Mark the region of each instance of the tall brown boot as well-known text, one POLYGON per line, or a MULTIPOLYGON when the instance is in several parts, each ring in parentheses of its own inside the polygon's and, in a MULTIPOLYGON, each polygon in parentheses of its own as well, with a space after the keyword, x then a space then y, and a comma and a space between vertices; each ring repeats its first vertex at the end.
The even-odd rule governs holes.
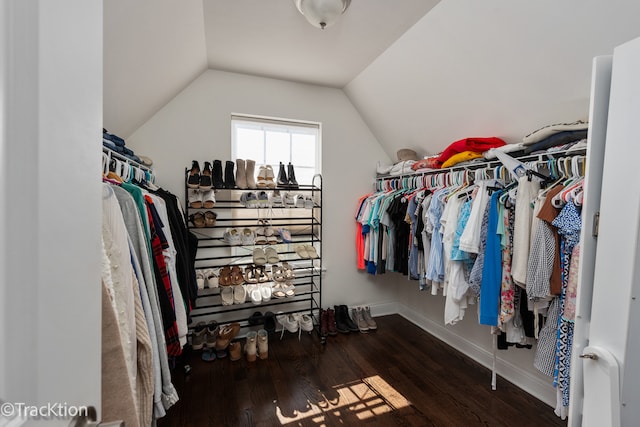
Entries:
POLYGON ((247 182, 245 165, 245 161, 242 159, 236 159, 236 186, 241 189, 247 189, 247 182))
POLYGON ((255 162, 256 161, 247 159, 245 162, 246 172, 245 174, 246 176, 247 187, 250 189, 255 189, 257 188, 255 176, 255 162))

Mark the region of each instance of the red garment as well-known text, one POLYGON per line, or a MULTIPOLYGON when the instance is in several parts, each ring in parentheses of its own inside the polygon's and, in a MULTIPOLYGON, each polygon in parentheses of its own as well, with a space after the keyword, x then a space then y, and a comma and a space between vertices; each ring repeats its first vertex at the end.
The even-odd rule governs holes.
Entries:
POLYGON ((438 162, 438 157, 437 156, 433 156, 425 159, 420 159, 422 160, 417 161, 412 165, 412 169, 415 171, 423 169, 436 169, 440 168, 441 163, 438 162))
POLYGON ((163 246, 169 245, 167 241, 163 242, 158 233, 154 221, 150 206, 154 204, 150 196, 145 196, 148 217, 151 235, 151 246, 153 255, 154 271, 157 282, 156 284, 161 304, 160 308, 163 318, 163 324, 165 331, 165 335, 167 354, 172 357, 178 356, 182 353, 182 349, 180 345, 178 329, 175 317, 175 306, 170 278, 167 270, 163 252, 163 246))
POLYGON ((484 138, 467 138, 456 141, 450 144, 440 155, 437 160, 440 166, 455 154, 467 151, 484 152, 490 149, 506 145, 505 141, 496 137, 488 137, 484 138))

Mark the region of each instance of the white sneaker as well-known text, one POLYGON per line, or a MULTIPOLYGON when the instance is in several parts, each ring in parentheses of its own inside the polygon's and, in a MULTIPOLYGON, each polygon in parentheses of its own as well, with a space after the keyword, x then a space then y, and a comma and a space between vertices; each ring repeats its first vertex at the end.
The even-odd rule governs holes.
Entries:
POLYGON ((304 208, 305 206, 305 198, 303 195, 299 194, 295 196, 295 207, 298 208, 304 208))
POLYGON ((272 195, 271 199, 271 203, 273 207, 282 207, 283 205, 283 200, 282 196, 279 191, 280 190, 275 190, 272 195))
POLYGON ((314 326, 313 323, 312 317, 306 314, 302 314, 299 319, 300 321, 300 328, 302 331, 309 332, 313 331, 314 326))
POLYGON ((255 235, 254 231, 248 228, 244 228, 242 231, 241 238, 241 243, 246 246, 255 244, 255 235))
POLYGON ((313 199, 309 196, 308 196, 304 198, 304 208, 310 209, 314 208, 315 204, 313 199))
POLYGON ((293 195, 290 193, 286 193, 284 197, 284 202, 287 207, 294 207, 295 205, 295 200, 294 195, 293 195))
POLYGON ((233 246, 242 244, 241 236, 238 230, 234 228, 227 228, 223 236, 223 241, 228 244, 233 246))

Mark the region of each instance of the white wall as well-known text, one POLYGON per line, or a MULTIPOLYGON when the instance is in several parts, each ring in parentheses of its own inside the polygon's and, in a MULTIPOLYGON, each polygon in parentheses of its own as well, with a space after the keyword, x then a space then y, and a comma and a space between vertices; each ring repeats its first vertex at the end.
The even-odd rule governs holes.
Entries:
POLYGON ((322 122, 323 211, 324 254, 323 265, 328 269, 323 284, 323 305, 343 304, 370 304, 392 302, 396 299, 393 286, 376 282, 356 271, 354 218, 357 198, 371 190, 375 164, 378 160, 389 161, 377 141, 341 90, 232 73, 208 70, 133 134, 127 142, 135 151, 152 157, 160 185, 170 190, 184 200, 184 167, 190 167, 192 158, 200 161, 217 159, 226 160, 231 157, 231 134, 230 117, 232 112, 322 122))
POLYGON ((101 195, 99 178, 100 164, 100 134, 102 119, 102 2, 78 0, 37 1, 33 0, 2 1, 0 32, 2 36, 0 91, 2 110, 0 133, 0 221, 0 331, 0 400, 30 404, 62 403, 100 407, 100 340, 101 332, 100 249, 101 195))
POLYGON ((472 136, 499 136, 510 142, 517 142, 525 135, 541 126, 562 121, 588 118, 592 57, 612 53, 614 47, 639 35, 640 2, 625 0, 510 1, 506 0, 447 0, 439 3, 358 76, 346 86, 345 91, 390 156, 401 146, 410 146, 420 153, 437 153, 454 140, 472 136))

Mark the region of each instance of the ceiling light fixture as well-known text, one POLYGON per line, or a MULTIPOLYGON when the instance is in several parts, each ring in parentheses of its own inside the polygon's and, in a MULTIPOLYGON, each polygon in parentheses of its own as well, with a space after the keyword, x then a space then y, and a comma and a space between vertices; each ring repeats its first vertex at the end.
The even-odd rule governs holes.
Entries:
POLYGON ((338 17, 344 13, 350 4, 352 0, 294 0, 295 5, 301 14, 314 26, 323 29, 334 24, 338 17))

